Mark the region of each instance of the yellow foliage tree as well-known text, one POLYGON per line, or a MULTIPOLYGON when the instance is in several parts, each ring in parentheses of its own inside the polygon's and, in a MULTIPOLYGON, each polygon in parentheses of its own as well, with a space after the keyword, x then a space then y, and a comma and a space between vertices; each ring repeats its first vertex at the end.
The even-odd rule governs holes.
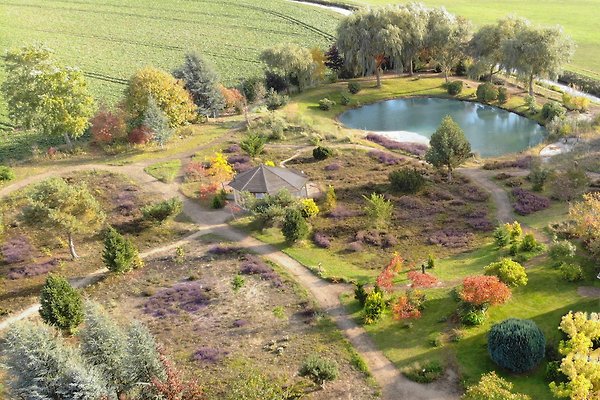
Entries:
POLYGON ((181 82, 177 80, 169 73, 155 68, 145 68, 136 72, 130 80, 125 92, 125 107, 128 114, 131 119, 141 121, 146 111, 150 97, 154 98, 157 104, 164 112, 169 120, 169 124, 173 129, 193 120, 196 115, 196 108, 189 94, 184 88, 181 82))
POLYGON ((586 243, 588 249, 595 258, 600 259, 600 193, 583 194, 583 201, 571 205, 569 212, 570 217, 575 221, 575 226, 576 232, 586 243))
POLYGON ((211 177, 211 181, 220 183, 228 181, 232 179, 234 175, 234 171, 232 166, 228 162, 223 153, 217 152, 210 160, 210 166, 207 171, 207 175, 211 177))

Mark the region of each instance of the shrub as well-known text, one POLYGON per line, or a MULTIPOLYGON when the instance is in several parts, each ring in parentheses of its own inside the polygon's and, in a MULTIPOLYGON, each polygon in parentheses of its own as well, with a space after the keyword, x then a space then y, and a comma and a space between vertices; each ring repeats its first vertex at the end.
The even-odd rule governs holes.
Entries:
POLYGON ((286 210, 284 219, 281 230, 285 238, 288 243, 294 243, 305 238, 309 232, 309 226, 302 214, 300 210, 293 208, 286 210))
POLYGON ((241 149, 245 151, 250 157, 255 157, 262 153, 265 145, 267 141, 267 138, 259 134, 254 133, 249 135, 241 141, 239 145, 241 149))
POLYGON ((455 81, 453 81, 448 83, 446 86, 447 91, 449 95, 455 96, 461 93, 463 88, 463 82, 459 80, 455 81))
POLYGON ((532 183, 532 189, 537 192, 541 192, 543 189, 545 184, 551 175, 551 171, 547 169, 543 168, 539 166, 534 166, 531 170, 530 174, 528 176, 529 181, 532 183))
POLYGON ((512 190, 512 194, 515 198, 515 202, 513 206, 516 212, 521 215, 528 215, 535 212, 545 209, 549 207, 550 203, 549 199, 547 198, 517 187, 512 190))
POLYGON ((518 373, 523 373, 531 370, 535 367, 543 360, 545 353, 546 340, 544 335, 537 325, 533 321, 511 318, 493 326, 488 335, 488 352, 491 358, 496 364, 513 372, 518 373))
POLYGON ((371 224, 375 227, 382 227, 390 225, 393 213, 393 204, 382 195, 372 193, 370 197, 363 196, 366 203, 364 210, 371 224))
POLYGON ((420 304, 416 304, 412 300, 408 295, 400 295, 393 306, 392 312, 395 320, 416 319, 421 318, 420 304))
POLYGON ((327 249, 325 248, 330 248, 331 244, 330 238, 328 237, 324 234, 320 232, 315 232, 313 236, 313 241, 317 247, 327 249))
POLYGON ((493 237, 496 245, 501 248, 504 247, 510 243, 510 233, 506 225, 502 225, 498 226, 494 231, 493 237))
POLYGON ((225 207, 226 203, 226 192, 222 189, 216 193, 212 200, 211 207, 214 209, 221 209, 225 207))
POLYGON ((507 301, 511 295, 510 289, 495 276, 470 276, 463 279, 463 286, 459 293, 461 300, 474 306, 483 306, 501 304, 507 301))
POLYGON ((389 174, 389 179, 393 190, 403 193, 415 193, 419 191, 425 183, 425 179, 421 173, 415 168, 410 168, 406 167, 399 170, 394 171, 389 174))
POLYGON ((316 355, 312 355, 303 363, 299 371, 299 376, 310 378, 316 385, 323 386, 325 382, 337 379, 339 373, 337 364, 333 361, 322 358, 316 355))
POLYGON ((265 100, 266 105, 268 110, 273 111, 281 108, 285 106, 289 102, 289 98, 287 95, 281 94, 271 88, 267 93, 265 100))
POLYGON ((566 114, 566 110, 560 103, 553 101, 549 101, 543 105, 541 112, 542 117, 545 121, 549 121, 556 117, 560 118, 566 114))
POLYGON ((499 94, 498 90, 494 84, 488 82, 486 83, 480 84, 477 88, 476 92, 476 96, 479 101, 485 103, 490 103, 497 100, 499 94))
POLYGON ((566 240, 560 241, 554 241, 550 247, 548 255, 551 259, 557 263, 564 261, 573 259, 575 255, 576 251, 576 246, 570 242, 566 240))
POLYGON ((243 287, 245 283, 245 279, 239 274, 236 274, 232 279, 231 283, 233 291, 236 292, 243 287))
POLYGON ((377 134, 370 133, 366 135, 366 139, 370 141, 378 144, 390 150, 400 150, 405 152, 411 154, 418 156, 424 156, 428 149, 428 146, 424 144, 418 143, 399 142, 377 134))
POLYGON ((580 281, 583 277, 583 271, 581 266, 575 264, 569 263, 564 263, 564 262, 560 264, 559 270, 563 279, 569 282, 575 282, 580 281))
POLYGON ((326 147, 322 146, 318 146, 313 149, 313 157, 317 160, 324 160, 334 155, 333 149, 326 147))
POLYGON ((118 139, 124 138, 126 135, 126 125, 124 117, 121 112, 114 112, 102 107, 90 121, 90 130, 93 140, 97 143, 110 143, 118 139))
POLYGON ((152 131, 146 125, 141 125, 134 128, 130 131, 128 135, 128 139, 129 143, 139 145, 143 145, 149 143, 152 138, 152 131))
POLYGON ((110 227, 105 231, 104 244, 104 248, 102 256, 103 261, 109 271, 116 273, 124 273, 143 266, 143 263, 135 246, 130 240, 124 237, 112 227, 110 227))
POLYGON ((524 100, 525 105, 530 113, 533 114, 537 113, 538 110, 537 103, 535 96, 527 95, 524 100))
POLYGON ((175 197, 170 199, 155 203, 142 207, 141 211, 144 218, 146 220, 161 224, 167 220, 170 217, 178 215, 182 210, 183 206, 183 202, 175 197))
POLYGON ((310 219, 316 217, 319 213, 320 212, 319 208, 313 199, 303 199, 299 200, 299 208, 301 212, 303 217, 306 219, 310 219))
POLYGON ((485 315, 485 309, 469 307, 463 307, 459 313, 460 320, 462 324, 470 326, 478 326, 482 324, 485 320, 486 316, 485 315))
POLYGON ((439 361, 429 361, 424 364, 418 363, 413 364, 413 365, 402 370, 402 373, 409 379, 415 382, 422 383, 430 383, 438 379, 443 375, 444 371, 443 367, 439 361))
POLYGON ((510 96, 507 89, 504 87, 499 87, 498 90, 498 96, 497 100, 499 104, 505 104, 508 100, 510 97, 510 96))
POLYGON ((582 96, 573 96, 568 93, 564 92, 562 95, 562 101, 565 107, 570 110, 574 110, 582 112, 586 112, 588 109, 591 101, 587 98, 582 96))
POLYGON ((497 276, 502 282, 509 286, 525 286, 528 281, 527 275, 524 267, 520 264, 507 258, 505 258, 500 261, 492 263, 485 267, 485 274, 497 276))
POLYGON ((357 94, 362 88, 361 89, 361 84, 358 82, 349 82, 348 85, 348 91, 352 94, 357 94))
POLYGON ((363 312, 364 324, 372 324, 379 320, 382 316, 386 308, 386 303, 384 298, 383 293, 377 286, 366 296, 363 312))
POLYGON ((496 375, 497 374, 493 371, 483 375, 477 384, 468 387, 465 393, 461 398, 461 400, 532 400, 529 396, 522 394, 512 392, 513 384, 496 375))
POLYGON ((40 308, 39 313, 45 323, 56 327, 70 334, 74 333, 77 327, 83 322, 84 316, 83 303, 81 295, 76 289, 72 287, 66 279, 57 275, 49 274, 40 295, 40 308))
POLYGON ((345 94, 341 94, 340 100, 340 104, 344 106, 349 105, 351 101, 351 100, 349 96, 345 94))
POLYGON ((373 158, 377 160, 381 163, 387 165, 394 165, 399 164, 402 160, 403 159, 399 157, 394 155, 387 152, 376 150, 371 150, 373 151, 369 151, 368 155, 373 158))
POLYGON ((368 296, 368 292, 365 290, 364 285, 363 283, 356 283, 355 286, 354 293, 354 297, 359 303, 361 307, 361 308, 365 306, 366 300, 368 296))
POLYGON ((523 238, 519 246, 519 251, 525 252, 540 251, 544 248, 543 244, 539 243, 535 238, 533 234, 529 233, 523 237, 523 238))
POLYGON ((434 276, 430 274, 426 273, 422 273, 418 271, 410 271, 407 276, 411 283, 411 287, 433 287, 439 283, 438 279, 434 276))
POLYGON ((327 98, 322 98, 324 99, 319 100, 319 109, 324 111, 328 111, 332 109, 336 104, 336 102, 327 98))
POLYGON ((7 166, 1 166, 0 164, 0 182, 7 182, 13 180, 15 177, 14 171, 9 167, 7 166))
POLYGON ((569 201, 577 198, 584 192, 589 184, 589 180, 586 173, 582 168, 575 165, 566 171, 561 172, 554 174, 553 178, 551 181, 551 197, 558 200, 565 201, 569 201))

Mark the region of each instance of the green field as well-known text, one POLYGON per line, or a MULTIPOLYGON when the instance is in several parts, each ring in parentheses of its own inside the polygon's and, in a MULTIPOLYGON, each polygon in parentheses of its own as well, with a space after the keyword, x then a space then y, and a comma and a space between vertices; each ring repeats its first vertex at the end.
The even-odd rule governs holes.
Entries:
MULTIPOLYGON (((277 43, 292 42, 308 47, 315 46, 326 48, 331 41, 340 16, 335 13, 309 6, 294 4, 281 0, 237 0, 223 1, 201 0, 197 1, 165 0, 159 2, 147 0, 84 0, 76 1, 20 0, 16 1, 0 1, 0 51, 13 47, 42 42, 54 49, 59 60, 69 65, 80 67, 89 79, 94 94, 99 98, 111 103, 118 99, 127 80, 134 71, 145 66, 153 66, 170 70, 181 64, 185 53, 195 51, 204 55, 216 65, 225 83, 234 85, 241 77, 259 74, 263 68, 258 59, 260 51, 277 43)), ((5 114, 0 103, 0 116, 5 114)))
MULTIPOLYGON (((598 27, 600 22, 600 0, 573 0, 569 1, 559 0, 531 0, 527 1, 519 0, 419 0, 425 4, 431 6, 445 6, 449 11, 467 18, 477 25, 491 23, 500 18, 510 14, 526 17, 535 23, 552 26, 558 24, 562 25, 567 33, 572 36, 578 46, 573 62, 567 69, 600 79, 600 31, 598 27)), ((347 3, 362 5, 381 5, 401 3, 400 1, 380 0, 343 0, 347 3)))

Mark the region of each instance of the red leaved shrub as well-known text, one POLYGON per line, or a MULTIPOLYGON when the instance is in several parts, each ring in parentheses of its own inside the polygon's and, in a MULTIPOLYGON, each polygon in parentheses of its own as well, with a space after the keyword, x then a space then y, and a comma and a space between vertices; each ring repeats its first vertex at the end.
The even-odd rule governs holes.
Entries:
POLYGON ((393 279, 395 276, 402 268, 404 261, 402 257, 398 255, 395 255, 390 262, 382 271, 379 275, 376 280, 376 285, 380 288, 387 292, 391 292, 393 289, 393 279))
POLYGON ((401 295, 394 304, 392 310, 394 319, 398 320, 411 319, 417 319, 421 317, 421 312, 417 306, 411 302, 407 295, 401 295))
POLYGON ((475 306, 494 305, 505 303, 511 296, 511 292, 507 285, 500 281, 498 277, 494 276, 471 276, 465 278, 463 281, 463 287, 459 293, 460 298, 465 302, 475 306))
POLYGON ((103 107, 102 107, 90 121, 90 129, 93 140, 97 143, 110 143, 117 139, 126 137, 126 123, 123 114, 119 112, 113 112, 103 107))
POLYGON ((414 288, 421 287, 432 287, 438 284, 439 280, 434 276, 430 274, 426 273, 422 273, 418 271, 410 271, 407 275, 409 280, 412 282, 410 286, 414 288))
POLYGON ((137 127, 136 127, 131 130, 128 135, 128 139, 129 143, 134 144, 142 145, 147 143, 151 140, 152 136, 152 132, 147 126, 142 125, 137 127))

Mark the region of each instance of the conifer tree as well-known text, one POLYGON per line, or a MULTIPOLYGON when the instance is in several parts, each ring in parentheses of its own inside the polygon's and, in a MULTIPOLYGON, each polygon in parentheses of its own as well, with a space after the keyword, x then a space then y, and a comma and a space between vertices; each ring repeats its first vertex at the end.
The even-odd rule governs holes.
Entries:
POLYGON ((40 308, 39 312, 44 322, 57 327, 63 331, 72 334, 81 323, 84 317, 83 308, 83 304, 81 294, 74 288, 69 283, 65 278, 57 275, 49 274, 40 296, 40 308))
POLYGON ((162 109, 158 105, 153 96, 150 96, 148 100, 148 105, 144 117, 143 125, 149 128, 152 132, 152 140, 159 144, 162 147, 171 138, 173 131, 169 124, 168 118, 162 109))
POLYGON ((109 271, 116 273, 125 273, 130 271, 133 269, 143 266, 143 263, 135 246, 131 241, 123 236, 117 231, 113 227, 109 227, 105 233, 104 244, 104 249, 102 257, 105 264, 109 271))

